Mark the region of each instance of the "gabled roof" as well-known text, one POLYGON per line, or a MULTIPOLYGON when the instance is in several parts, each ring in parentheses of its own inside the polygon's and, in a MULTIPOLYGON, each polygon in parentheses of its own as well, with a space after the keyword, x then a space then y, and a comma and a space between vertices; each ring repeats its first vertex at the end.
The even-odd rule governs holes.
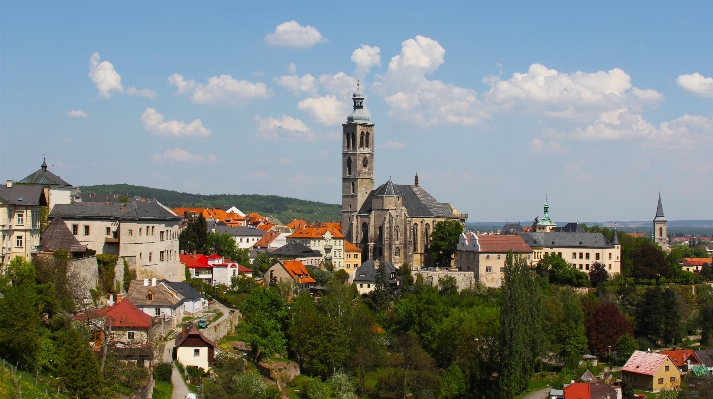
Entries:
POLYGON ((0 186, 0 200, 9 205, 31 206, 48 205, 41 185, 21 185, 15 184, 10 187, 4 185, 0 186))
POLYGON ((527 244, 520 235, 477 235, 477 239, 479 246, 479 252, 486 253, 506 253, 509 251, 516 253, 531 253, 532 249, 527 244))
POLYGON ((162 280, 163 283, 173 290, 180 297, 193 300, 202 298, 201 297, 200 293, 193 288, 186 282, 170 282, 166 280, 162 280))
POLYGON ((182 217, 186 216, 186 213, 191 213, 195 215, 201 215, 205 218, 207 219, 212 217, 212 216, 209 211, 205 208, 199 208, 181 207, 177 207, 179 208, 174 208, 173 211, 178 215, 182 217))
POLYGON ((55 205, 48 218, 61 217, 66 220, 78 219, 95 220, 127 220, 131 221, 150 220, 157 220, 178 221, 180 218, 157 201, 138 201, 126 203, 91 203, 59 204, 55 205))
MULTIPOLYGON (((394 189, 399 192, 402 198, 402 204, 406 209, 410 217, 435 217, 458 218, 453 213, 452 209, 448 204, 439 202, 421 187, 416 185, 393 185, 394 189)), ((388 183, 386 183, 375 190, 371 191, 358 213, 361 214, 369 214, 372 210, 372 200, 376 192, 388 183)))
POLYGON ((357 246, 346 240, 344 242, 344 251, 347 252, 361 252, 361 249, 357 246))
POLYGON ((590 383, 590 399, 614 399, 618 397, 616 389, 609 385, 601 382, 596 381, 598 382, 590 383))
POLYGON ((183 301, 174 295, 159 283, 155 286, 145 286, 143 280, 131 280, 127 298, 138 307, 173 307, 178 305, 183 301), (153 299, 149 299, 149 292, 153 293, 153 299))
POLYGON ((696 350, 694 351, 701 364, 705 365, 709 367, 713 367, 713 349, 708 349, 704 350, 696 350))
POLYGON ((671 361, 678 367, 684 367, 689 361, 694 364, 699 364, 700 361, 694 351, 695 350, 665 350, 660 353, 666 355, 671 359, 671 361))
POLYGON ((191 325, 191 326, 185 334, 181 332, 175 339, 175 348, 181 347, 184 343, 189 337, 194 337, 199 339, 203 341, 206 345, 215 348, 218 346, 214 342, 206 337, 197 329, 195 325, 191 325))
POLYGON ((564 226, 560 227, 555 227, 554 231, 557 232, 573 232, 582 233, 587 232, 577 223, 576 223, 570 222, 572 223, 568 223, 564 226))
POLYGON ((374 193, 374 196, 399 196, 401 195, 399 191, 395 186, 390 178, 386 183, 377 188, 374 193))
POLYGON ((589 382, 587 383, 597 382, 598 380, 591 371, 587 369, 579 379, 580 382, 589 382))
POLYGON ((283 267, 291 276, 294 280, 301 284, 317 283, 309 274, 305 266, 302 262, 295 260, 287 260, 281 263, 283 267))
POLYGON ((586 248, 612 248, 613 244, 601 233, 577 233, 555 232, 529 232, 521 235, 524 241, 531 247, 566 247, 575 248, 579 247, 586 248))
POLYGON ((279 237, 281 233, 277 231, 268 231, 259 239, 253 244, 253 247, 260 248, 268 248, 271 243, 278 237, 279 237))
POLYGON ((80 320, 93 319, 104 317, 112 319, 112 328, 125 328, 148 329, 151 327, 151 323, 152 317, 138 309, 129 299, 125 299, 120 302, 113 305, 113 306, 89 312, 88 316, 84 314, 78 314, 75 318, 80 320))
POLYGON ((289 229, 295 230, 301 228, 307 227, 308 223, 305 221, 301 219, 295 219, 286 225, 289 229))
POLYGON ((713 265, 713 258, 683 258, 682 265, 687 266, 703 266, 704 263, 708 263, 709 265, 713 265))
POLYGON ((40 169, 29 175, 18 182, 20 184, 36 184, 44 186, 54 186, 71 188, 73 186, 62 179, 58 176, 51 172, 47 169, 47 165, 44 159, 40 169))
POLYGON ((69 229, 64 221, 59 217, 55 217, 41 234, 40 240, 40 244, 42 251, 49 252, 53 252, 63 248, 69 252, 86 252, 86 245, 82 245, 72 233, 69 229))
POLYGON ((271 256, 282 258, 302 258, 321 257, 322 255, 320 251, 314 250, 302 244, 294 242, 289 242, 287 244, 268 253, 271 256))
POLYGON ((668 355, 639 351, 635 351, 628 360, 621 370, 623 371, 645 375, 653 376, 663 363, 669 359, 668 355))
POLYGON ((195 254, 197 255, 189 254, 179 254, 180 262, 186 266, 190 268, 210 268, 210 265, 208 265, 208 261, 206 256, 201 254, 195 254))
POLYGON ((377 262, 385 264, 387 274, 387 278, 389 279, 389 283, 395 284, 398 278, 398 271, 391 262, 386 261, 382 260, 376 262, 373 260, 368 260, 361 265, 355 272, 353 281, 358 282, 375 283, 376 279, 375 279, 378 268, 377 262), (397 277, 394 279, 389 278, 391 274, 395 272, 397 277))
POLYGON ((522 232, 523 232, 523 228, 519 222, 517 223, 506 223, 501 230, 502 235, 503 234, 518 234, 522 232))
POLYGON ((325 227, 304 227, 296 230, 290 235, 286 238, 297 239, 297 238, 304 239, 322 239, 328 231, 332 236, 332 238, 343 239, 344 235, 340 231, 336 229, 332 229, 325 227))

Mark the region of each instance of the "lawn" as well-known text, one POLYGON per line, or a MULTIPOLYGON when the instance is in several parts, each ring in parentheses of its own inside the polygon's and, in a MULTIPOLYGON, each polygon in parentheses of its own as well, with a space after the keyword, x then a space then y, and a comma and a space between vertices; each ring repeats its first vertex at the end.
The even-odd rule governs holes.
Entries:
POLYGON ((171 399, 172 393, 172 385, 170 382, 158 381, 157 379, 155 386, 153 390, 153 396, 152 394, 153 399, 171 399))

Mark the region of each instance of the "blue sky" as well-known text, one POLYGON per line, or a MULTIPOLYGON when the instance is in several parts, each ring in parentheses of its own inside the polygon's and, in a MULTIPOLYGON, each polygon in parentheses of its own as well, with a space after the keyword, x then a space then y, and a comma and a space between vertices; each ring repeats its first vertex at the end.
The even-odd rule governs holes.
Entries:
POLYGON ((410 184, 418 171, 421 185, 442 202, 450 202, 474 221, 530 221, 540 213, 547 194, 554 221, 650 220, 654 215, 659 190, 668 219, 713 219, 710 203, 713 187, 713 2, 52 2, 0 2, 0 8, 0 179, 21 179, 38 168, 45 153, 51 170, 74 185, 126 183, 200 193, 246 193, 273 194, 333 203, 340 203, 341 126, 349 112, 356 79, 361 80, 372 122, 376 124, 376 185, 391 177, 398 184, 410 184))

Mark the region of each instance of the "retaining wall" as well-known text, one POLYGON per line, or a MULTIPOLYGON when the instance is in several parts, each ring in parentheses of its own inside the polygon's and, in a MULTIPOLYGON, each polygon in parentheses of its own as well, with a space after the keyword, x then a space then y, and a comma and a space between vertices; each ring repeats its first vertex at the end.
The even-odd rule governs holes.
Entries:
POLYGON ((415 271, 414 280, 419 273, 422 276, 424 285, 437 286, 439 279, 445 276, 451 276, 455 278, 459 291, 470 288, 475 284, 475 277, 473 272, 437 271, 415 271))

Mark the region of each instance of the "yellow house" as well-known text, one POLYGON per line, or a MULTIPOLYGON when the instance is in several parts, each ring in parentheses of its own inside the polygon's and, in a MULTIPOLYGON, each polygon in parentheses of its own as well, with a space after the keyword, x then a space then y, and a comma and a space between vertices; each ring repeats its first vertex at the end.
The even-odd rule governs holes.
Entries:
POLYGON ((345 265, 344 269, 353 277, 355 271, 361 264, 361 256, 362 250, 358 247, 350 242, 345 240, 344 245, 345 265))
POLYGON ((667 355, 640 351, 635 351, 621 370, 622 374, 622 378, 628 378, 632 385, 636 388, 653 392, 657 392, 665 388, 672 388, 680 386, 681 378, 681 374, 679 370, 667 355))
POLYGON ((7 264, 17 256, 22 256, 28 260, 39 251, 40 239, 40 219, 41 207, 47 205, 46 197, 41 186, 21 185, 14 185, 12 181, 8 181, 6 185, 0 187, 0 266, 7 264))

